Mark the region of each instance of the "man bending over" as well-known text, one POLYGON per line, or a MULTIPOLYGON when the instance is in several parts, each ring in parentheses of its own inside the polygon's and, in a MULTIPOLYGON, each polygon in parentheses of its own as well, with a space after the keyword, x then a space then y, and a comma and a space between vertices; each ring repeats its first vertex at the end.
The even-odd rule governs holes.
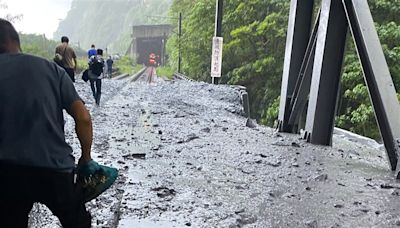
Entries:
POLYGON ((91 227, 91 216, 87 211, 80 195, 75 191, 74 182, 74 174, 75 160, 72 154, 72 148, 65 142, 63 110, 65 110, 74 118, 77 135, 81 144, 82 154, 79 162, 87 162, 91 160, 92 124, 90 115, 76 91, 70 78, 65 70, 53 63, 41 58, 21 53, 19 37, 13 26, 7 21, 0 18, 0 165, 0 178, 1 182, 0 193, 0 227, 20 228, 28 226, 28 215, 34 203, 39 202, 45 204, 59 219, 64 228, 82 228, 91 227))

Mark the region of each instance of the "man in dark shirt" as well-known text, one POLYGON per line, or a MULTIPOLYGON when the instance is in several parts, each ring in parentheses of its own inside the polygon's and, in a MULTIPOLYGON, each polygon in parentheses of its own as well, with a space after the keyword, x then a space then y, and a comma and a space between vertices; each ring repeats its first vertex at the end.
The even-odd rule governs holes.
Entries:
POLYGON ((13 26, 6 20, 0 19, 0 165, 0 179, 2 183, 0 189, 0 227, 27 227, 28 221, 28 215, 34 203, 39 202, 45 204, 59 219, 64 228, 82 228, 91 227, 91 216, 87 211, 80 195, 76 192, 74 184, 74 174, 75 160, 72 154, 72 148, 65 142, 63 110, 67 111, 74 119, 76 132, 81 145, 82 154, 79 161, 82 164, 91 160, 92 124, 90 115, 76 91, 70 78, 64 70, 53 63, 41 58, 21 53, 19 37, 13 26))
POLYGON ((103 53, 103 49, 97 49, 97 52, 96 50, 97 55, 96 56, 92 56, 89 61, 89 77, 92 93, 95 100, 96 105, 99 106, 100 104, 101 93, 102 79, 104 76, 104 60, 102 57, 103 53))
POLYGON ((107 73, 109 78, 113 77, 112 76, 112 70, 113 62, 115 61, 113 61, 111 56, 109 56, 106 62, 107 66, 107 73))

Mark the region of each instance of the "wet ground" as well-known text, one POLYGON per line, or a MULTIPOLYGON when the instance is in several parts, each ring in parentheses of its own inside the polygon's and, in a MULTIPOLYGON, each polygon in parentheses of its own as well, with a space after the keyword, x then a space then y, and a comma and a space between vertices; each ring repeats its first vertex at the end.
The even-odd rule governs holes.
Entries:
MULTIPOLYGON (((89 85, 79 80, 76 84, 77 89, 91 111, 94 124, 93 158, 100 163, 117 167, 120 171, 120 176, 115 185, 101 196, 87 204, 93 216, 93 227, 150 228, 167 227, 328 227, 391 227, 400 226, 400 183, 396 182, 386 160, 385 152, 364 141, 357 143, 345 136, 335 136, 333 147, 313 146, 301 140, 299 135, 277 133, 272 129, 257 125, 247 128, 240 103, 238 92, 234 87, 182 81, 164 81, 155 77, 150 85, 145 78, 130 84, 129 79, 119 80, 103 79, 103 95, 100 107, 94 107, 89 85)), ((59 227, 55 218, 42 206, 35 206, 32 214, 31 227, 59 227)), ((79 152, 79 144, 74 132, 73 119, 68 116, 66 126, 67 141, 71 143, 75 151, 79 152)))

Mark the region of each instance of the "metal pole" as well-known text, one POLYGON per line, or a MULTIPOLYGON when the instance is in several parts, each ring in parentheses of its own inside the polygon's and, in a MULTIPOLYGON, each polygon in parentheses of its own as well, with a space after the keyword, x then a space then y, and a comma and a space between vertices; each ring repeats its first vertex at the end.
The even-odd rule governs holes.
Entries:
POLYGON ((392 170, 396 170, 396 177, 400 180, 400 159, 398 159, 400 155, 400 118, 399 120, 400 106, 397 99, 394 85, 382 48, 374 23, 367 0, 358 0, 356 1, 342 0, 346 11, 346 15, 349 21, 352 34, 357 48, 358 54, 362 64, 364 76, 375 112, 375 116, 377 120, 382 138, 383 139, 387 154, 392 170))
POLYGON ((314 6, 314 1, 308 0, 307 1, 301 0, 291 0, 290 12, 289 15, 287 36, 286 41, 286 45, 284 65, 282 79, 279 116, 278 118, 279 122, 278 127, 280 132, 292 132, 293 129, 288 125, 292 107, 291 106, 292 95, 295 90, 297 80, 298 80, 302 65, 307 49, 310 38, 310 31, 312 26, 312 22, 314 6))
POLYGON ((322 0, 321 9, 321 18, 318 30, 318 36, 317 40, 311 85, 304 138, 313 144, 328 145, 332 145, 332 136, 334 125, 337 101, 339 90, 346 39, 346 35, 348 30, 348 26, 344 9, 340 1, 334 0, 322 0))
POLYGON ((218 37, 222 37, 222 28, 223 10, 223 0, 217 0, 216 16, 215 27, 215 36, 218 37))
POLYGON ((305 126, 305 120, 307 119, 301 117, 304 113, 310 91, 314 61, 315 57, 315 52, 317 41, 317 37, 320 18, 319 13, 310 39, 304 58, 292 97, 291 96, 290 107, 291 112, 290 114, 288 126, 292 131, 292 132, 297 133, 301 128, 301 126, 305 126), (300 123, 303 119, 304 123, 300 123))
POLYGON ((179 13, 179 17, 178 34, 179 39, 178 42, 178 73, 181 73, 181 60, 182 62, 181 55, 181 44, 182 28, 182 13, 179 13))
MULTIPOLYGON (((215 37, 222 37, 222 28, 223 10, 223 0, 217 0, 216 10, 215 27, 215 37)), ((213 77, 212 78, 212 84, 218 84, 219 82, 219 78, 213 77)))

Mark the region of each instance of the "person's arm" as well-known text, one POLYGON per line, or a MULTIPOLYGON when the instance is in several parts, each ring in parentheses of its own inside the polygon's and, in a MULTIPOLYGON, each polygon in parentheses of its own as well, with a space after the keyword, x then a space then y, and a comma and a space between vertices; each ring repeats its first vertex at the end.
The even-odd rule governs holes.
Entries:
POLYGON ((83 162, 87 162, 91 160, 91 147, 93 138, 92 123, 90 114, 81 100, 77 100, 72 103, 70 107, 67 111, 74 119, 75 123, 75 130, 81 145, 82 154, 80 160, 79 158, 79 163, 83 162))
POLYGON ((74 71, 76 71, 77 67, 77 60, 76 59, 77 57, 74 51, 73 50, 73 55, 72 56, 74 63, 74 71))
POLYGON ((74 62, 74 71, 78 70, 77 69, 77 62, 76 58, 73 58, 74 62))

